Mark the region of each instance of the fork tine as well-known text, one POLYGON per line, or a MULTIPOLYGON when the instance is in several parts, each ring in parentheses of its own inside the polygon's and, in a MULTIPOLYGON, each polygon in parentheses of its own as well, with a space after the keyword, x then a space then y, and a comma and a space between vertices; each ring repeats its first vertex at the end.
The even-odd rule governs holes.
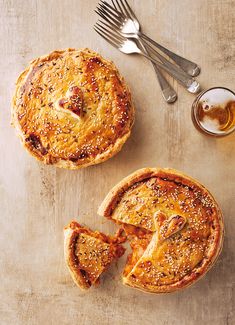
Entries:
POLYGON ((117 10, 118 10, 114 1, 112 0, 111 0, 112 4, 116 11, 117 10))
POLYGON ((135 14, 128 3, 127 0, 121 0, 119 1, 124 1, 126 5, 126 7, 129 13, 129 17, 133 19, 136 19, 137 21, 137 18, 135 14))
POLYGON ((120 24, 116 23, 114 20, 107 17, 106 13, 104 13, 101 11, 96 12, 98 11, 95 12, 99 14, 98 15, 106 21, 111 25, 112 25, 117 29, 121 28, 120 27, 120 24))
POLYGON ((123 4, 122 0, 115 0, 115 1, 120 9, 120 10, 125 16, 129 17, 129 15, 124 3, 123 4))
POLYGON ((101 25, 97 23, 96 23, 95 27, 99 30, 114 42, 115 42, 118 47, 122 46, 125 40, 125 38, 121 36, 118 32, 113 31, 112 29, 108 29, 101 25))
POLYGON ((115 23, 114 21, 110 19, 98 8, 98 9, 95 10, 95 11, 97 14, 111 25, 116 28, 120 28, 120 24, 115 23))
POLYGON ((95 28, 97 32, 99 31, 101 36, 105 38, 114 44, 116 44, 114 45, 118 48, 120 45, 119 41, 114 37, 112 36, 111 35, 100 28, 96 26, 93 27, 95 28))
POLYGON ((98 22, 102 23, 104 25, 113 30, 113 27, 116 31, 117 27, 119 30, 119 26, 118 28, 116 25, 109 21, 110 22, 103 21, 99 19, 98 22))
POLYGON ((104 6, 105 6, 107 11, 110 12, 111 10, 116 17, 117 15, 117 18, 125 18, 122 12, 119 11, 115 8, 105 1, 104 0, 100 0, 100 1, 103 7, 104 6))
POLYGON ((123 36, 122 37, 120 33, 112 29, 111 28, 110 26, 106 25, 108 28, 108 29, 102 25, 102 21, 98 21, 100 22, 100 25, 97 21, 96 26, 97 28, 97 25, 100 29, 104 31, 110 35, 111 35, 118 40, 120 41, 118 42, 122 42, 126 40, 125 39, 123 36))
MULTIPOLYGON (((128 0, 115 0, 119 5, 120 10, 121 10, 124 15, 131 19, 136 19, 137 21, 137 18, 127 1, 128 0), (124 9, 121 9, 121 5, 122 7, 124 9), (119 3, 120 1, 120 5, 119 3)), ((112 1, 113 3, 113 0, 112 1)))
POLYGON ((119 17, 117 13, 115 10, 110 10, 110 8, 104 3, 106 2, 101 1, 100 5, 99 3, 100 8, 104 10, 114 17, 118 19, 120 19, 120 15, 119 17))
POLYGON ((103 38, 109 43, 116 48, 118 48, 117 44, 113 42, 108 38, 94 26, 94 30, 103 38))
POLYGON ((116 10, 120 11, 121 13, 125 15, 125 13, 124 13, 122 8, 119 3, 118 0, 112 0, 112 2, 116 10))
POLYGON ((107 17, 100 9, 101 8, 98 8, 94 10, 98 15, 106 21, 110 23, 115 24, 116 27, 120 27, 108 18, 107 17))
MULTIPOLYGON (((117 19, 111 12, 111 15, 108 11, 107 13, 106 7, 105 9, 101 4, 100 7, 97 7, 97 10, 102 13, 104 14, 102 15, 106 16, 113 21, 115 21, 120 27, 120 19, 117 19)), ((102 18, 106 19, 104 17, 102 18)))

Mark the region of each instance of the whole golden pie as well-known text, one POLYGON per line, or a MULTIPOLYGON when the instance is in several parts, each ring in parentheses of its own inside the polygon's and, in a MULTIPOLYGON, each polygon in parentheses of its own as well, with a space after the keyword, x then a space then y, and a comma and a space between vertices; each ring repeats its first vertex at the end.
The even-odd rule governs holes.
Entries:
POLYGON ((173 169, 166 169, 146 168, 137 171, 122 181, 111 190, 100 207, 98 213, 112 220, 124 228, 133 251, 128 257, 126 266, 123 273, 123 280, 124 284, 152 293, 165 293, 184 288, 192 284, 204 275, 211 267, 220 253, 222 246, 224 230, 221 210, 213 197, 205 187, 193 179, 173 169))
POLYGON ((16 128, 24 146, 33 156, 44 163, 71 169, 75 169, 103 162, 119 151, 129 136, 134 119, 134 110, 129 89, 113 63, 106 60, 98 54, 88 49, 68 49, 61 51, 56 51, 32 61, 28 68, 20 75, 17 81, 15 94, 13 98, 12 123, 16 128))

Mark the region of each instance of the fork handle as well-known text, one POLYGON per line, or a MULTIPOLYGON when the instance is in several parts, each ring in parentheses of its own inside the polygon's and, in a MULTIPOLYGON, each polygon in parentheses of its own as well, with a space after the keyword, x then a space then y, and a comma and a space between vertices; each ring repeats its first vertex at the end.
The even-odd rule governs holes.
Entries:
POLYGON ((162 91, 162 95, 166 102, 169 103, 173 103, 176 101, 177 97, 177 95, 175 91, 168 82, 159 69, 156 65, 156 64, 152 62, 153 64, 154 69, 156 73, 157 78, 162 91))
MULTIPOLYGON (((159 83, 162 93, 163 98, 164 98, 167 103, 173 103, 176 101, 177 97, 177 95, 175 91, 168 82, 158 67, 155 63, 151 62, 153 66, 159 83)), ((142 39, 139 38, 138 41, 144 52, 149 55, 149 51, 147 50, 147 46, 145 46, 142 40, 142 39)))
POLYGON ((178 69, 179 70, 173 69, 158 61, 154 59, 153 58, 142 51, 140 49, 139 54, 140 54, 147 58, 154 63, 160 68, 167 72, 170 75, 175 79, 185 88, 191 93, 196 93, 200 90, 200 86, 198 82, 193 78, 188 76, 188 74, 182 70, 178 69))
POLYGON ((200 67, 195 63, 180 56, 164 47, 150 38, 148 36, 141 32, 138 33, 138 34, 141 39, 146 43, 148 42, 150 43, 159 49, 164 53, 168 55, 172 60, 186 72, 190 75, 192 76, 196 76, 199 75, 200 71, 200 67))

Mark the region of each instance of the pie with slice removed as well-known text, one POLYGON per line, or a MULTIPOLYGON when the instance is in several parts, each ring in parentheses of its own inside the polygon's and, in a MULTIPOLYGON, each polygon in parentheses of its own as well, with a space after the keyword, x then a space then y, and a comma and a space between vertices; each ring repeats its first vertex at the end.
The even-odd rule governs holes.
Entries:
POLYGON ((144 168, 127 177, 112 189, 100 206, 98 213, 110 219, 124 228, 132 249, 132 253, 128 257, 123 274, 123 282, 127 285, 151 293, 163 293, 172 292, 186 287, 194 283, 200 278, 205 275, 215 262, 222 248, 224 229, 221 210, 213 197, 205 187, 195 180, 175 170, 170 169, 144 168))

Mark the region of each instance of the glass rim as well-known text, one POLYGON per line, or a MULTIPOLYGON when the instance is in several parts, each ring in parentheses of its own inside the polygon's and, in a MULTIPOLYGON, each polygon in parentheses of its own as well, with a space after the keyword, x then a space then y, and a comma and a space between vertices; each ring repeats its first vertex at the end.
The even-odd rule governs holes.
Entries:
POLYGON ((235 130, 235 124, 233 128, 223 133, 216 133, 208 130, 204 128, 203 127, 197 118, 195 109, 197 106, 199 101, 204 94, 214 89, 223 89, 233 94, 235 100, 235 92, 230 89, 226 87, 219 86, 215 86, 215 87, 208 88, 208 89, 201 92, 198 95, 193 102, 191 110, 191 116, 194 126, 203 132, 213 137, 224 137, 234 132, 235 130))

